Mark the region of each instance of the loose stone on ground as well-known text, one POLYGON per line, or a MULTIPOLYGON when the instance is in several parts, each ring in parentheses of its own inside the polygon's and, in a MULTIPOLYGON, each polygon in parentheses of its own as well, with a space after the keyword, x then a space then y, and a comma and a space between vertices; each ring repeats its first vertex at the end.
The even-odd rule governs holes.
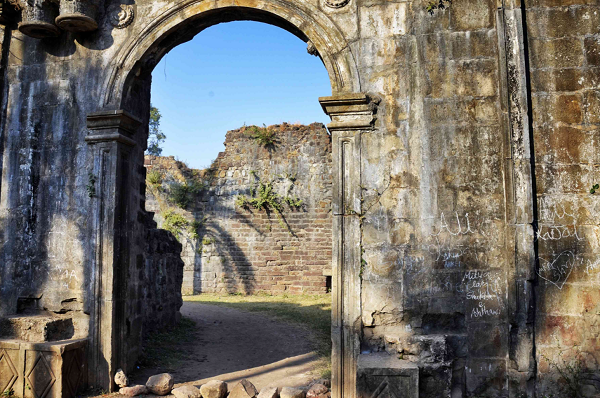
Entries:
POLYGON ((174 380, 172 376, 168 373, 163 373, 155 376, 151 376, 146 383, 146 386, 150 392, 154 394, 163 396, 168 394, 172 391, 174 384, 174 380))
POLYGON ((224 398, 227 394, 227 385, 225 382, 218 380, 212 380, 205 384, 200 387, 200 391, 203 398, 224 398))
POLYGON ((200 389, 190 385, 186 385, 184 386, 178 387, 172 390, 172 394, 177 398, 202 398, 202 395, 200 389))
POLYGON ((278 398, 279 396, 279 391, 277 387, 264 387, 260 392, 257 398, 278 398))
POLYGON ((129 383, 129 381, 122 369, 118 369, 116 373, 114 378, 115 384, 121 388, 126 387, 129 383))
POLYGON ((257 398, 258 392, 254 385, 249 381, 247 379, 243 379, 238 383, 234 386, 229 395, 229 398, 257 398))
POLYGON ((315 384, 311 386, 306 395, 307 398, 326 398, 330 397, 329 390, 325 385, 321 384, 315 384))
POLYGON ((124 387, 119 390, 119 394, 126 396, 132 397, 140 395, 145 395, 149 393, 148 388, 144 385, 134 385, 136 386, 124 387))

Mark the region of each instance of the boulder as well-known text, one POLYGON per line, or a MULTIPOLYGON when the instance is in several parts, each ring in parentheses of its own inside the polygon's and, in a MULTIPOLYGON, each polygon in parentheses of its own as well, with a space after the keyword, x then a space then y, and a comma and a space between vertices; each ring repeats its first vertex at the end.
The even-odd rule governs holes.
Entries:
POLYGON ((135 385, 133 386, 120 388, 119 393, 122 395, 132 397, 140 395, 144 395, 148 394, 148 388, 144 385, 135 385))
POLYGON ((276 387, 264 387, 260 392, 257 398, 279 398, 279 389, 276 387))
POLYGON ((169 394, 172 390, 174 385, 174 380, 172 376, 168 373, 164 373, 162 374, 154 375, 149 378, 146 384, 146 386, 150 392, 156 395, 161 395, 161 396, 169 394))
POLYGON ((303 390, 296 388, 289 387, 285 387, 281 390, 280 394, 280 398, 305 398, 305 394, 303 390))
POLYGON ((218 380, 213 380, 201 386, 200 391, 203 398, 224 398, 227 394, 227 385, 225 382, 218 380))
POLYGON ((126 387, 129 383, 129 381, 122 369, 118 369, 114 377, 115 384, 121 388, 126 387))
POLYGON ((305 396, 308 398, 327 398, 328 393, 329 395, 329 390, 325 385, 321 384, 313 384, 309 389, 305 396))
POLYGON ((190 385, 187 385, 179 387, 173 389, 171 393, 177 398, 201 398, 202 396, 201 391, 197 388, 194 386, 190 385))
POLYGON ((243 379, 235 385, 231 391, 230 390, 229 398, 257 398, 258 392, 254 385, 249 381, 247 379, 243 379))

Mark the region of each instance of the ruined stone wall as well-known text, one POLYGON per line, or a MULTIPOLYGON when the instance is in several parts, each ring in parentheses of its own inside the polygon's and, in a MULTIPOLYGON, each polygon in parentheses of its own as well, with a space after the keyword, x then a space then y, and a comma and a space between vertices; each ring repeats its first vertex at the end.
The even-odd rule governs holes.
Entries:
POLYGON ((507 148, 501 108, 501 82, 495 2, 457 0, 447 9, 428 14, 423 3, 376 3, 360 9, 361 39, 357 48, 364 73, 361 87, 382 97, 382 103, 377 112, 377 131, 361 136, 363 200, 362 243, 365 269, 362 275, 362 315, 364 342, 373 351, 383 350, 417 363, 420 369, 419 396, 503 396, 506 392, 509 312, 507 306, 507 272, 511 253, 507 251, 506 180, 503 171, 507 148))
POLYGON ((143 320, 143 333, 147 334, 154 331, 160 331, 173 326, 179 321, 181 315, 179 309, 183 303, 180 291, 183 280, 184 263, 181 258, 182 246, 171 232, 156 227, 154 222, 154 229, 149 227, 145 241, 146 245, 144 264, 138 264, 138 271, 143 282, 139 288, 143 291, 137 294, 141 299, 142 307, 139 313, 143 320))
POLYGON ((575 364, 575 369, 570 378, 581 383, 585 397, 597 393, 600 386, 598 379, 599 359, 600 269, 598 230, 599 218, 597 192, 594 196, 589 190, 598 182, 598 139, 600 135, 600 8, 596 2, 575 1, 563 2, 536 0, 527 3, 527 30, 530 53, 536 188, 539 228, 536 239, 539 255, 538 283, 536 291, 536 357, 538 362, 539 392, 548 394, 556 390, 556 385, 564 382, 557 372, 575 364))
MULTIPOLYGON (((85 34, 64 33, 57 38, 38 41, 16 30, 17 19, 3 26, 0 122, 1 181, 0 200, 0 317, 17 312, 19 299, 37 301, 42 308, 60 312, 75 303, 86 317, 98 308, 107 311, 98 318, 90 315, 90 330, 99 330, 126 349, 117 361, 100 343, 107 362, 132 366, 140 336, 126 327, 128 317, 143 325, 139 309, 143 290, 137 264, 143 264, 146 236, 143 154, 150 97, 150 71, 167 51, 212 24, 240 19, 264 21, 287 28, 303 40, 313 39, 311 52, 320 54, 330 74, 334 94, 368 93, 377 119, 372 129, 347 124, 345 134, 359 144, 353 159, 361 170, 350 178, 348 169, 333 175, 343 193, 356 188, 361 198, 332 216, 348 229, 334 231, 334 256, 345 273, 355 258, 335 250, 351 238, 359 253, 360 273, 353 285, 343 285, 344 300, 357 304, 361 316, 335 325, 347 341, 361 340, 363 353, 386 352, 418 366, 421 396, 533 396, 562 388, 557 363, 580 356, 583 369, 577 376, 597 380, 598 268, 596 264, 597 195, 589 194, 597 170, 598 2, 454 0, 447 8, 427 13, 427 1, 240 0, 223 12, 224 3, 165 0, 139 0, 129 9, 109 0, 98 17, 99 30, 85 34), (139 129, 115 124, 109 135, 99 126, 89 131, 85 118, 93 112, 123 109, 141 120, 139 129), (103 297, 94 288, 100 268, 114 271, 115 291, 103 297), (94 132, 97 142, 90 146, 84 139, 94 132)), ((599 391, 591 381, 584 386, 587 396, 599 391)), ((342 150, 331 164, 346 166, 342 150)), ((348 109, 332 110, 336 118, 348 109)), ((332 153, 341 142, 333 140, 332 153)))
POLYGON ((192 170, 171 158, 146 156, 146 164, 149 176, 162 176, 160 185, 147 181, 146 209, 156 213, 155 218, 161 227, 165 227, 165 215, 180 214, 190 223, 180 229, 179 239, 183 245, 182 257, 185 263, 183 294, 214 293, 327 293, 327 277, 331 272, 332 239, 331 222, 331 140, 323 125, 317 124, 306 126, 283 124, 269 127, 276 132, 276 145, 267 149, 251 137, 252 131, 248 128, 230 131, 226 134, 225 149, 207 170, 192 170), (235 202, 239 195, 256 198, 261 184, 271 183, 282 207, 280 216, 274 208, 256 209, 252 205, 242 206, 235 202), (183 183, 190 187, 183 210, 177 203, 174 192, 183 183), (284 203, 286 198, 302 201, 297 207, 284 203))

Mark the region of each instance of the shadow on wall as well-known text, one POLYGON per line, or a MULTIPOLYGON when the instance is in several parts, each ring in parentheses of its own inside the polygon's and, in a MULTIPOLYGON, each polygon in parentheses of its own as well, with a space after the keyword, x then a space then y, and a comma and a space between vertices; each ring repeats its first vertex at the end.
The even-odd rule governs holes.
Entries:
MULTIPOLYGON (((215 278, 217 284, 224 284, 227 293, 232 294, 237 293, 250 294, 254 293, 255 284, 254 271, 251 263, 235 240, 227 230, 216 223, 209 221, 199 234, 196 242, 196 246, 194 264, 196 264, 196 271, 201 273, 204 259, 202 255, 205 245, 211 245, 215 248, 222 273, 221 278, 215 278), (241 280, 241 290, 239 284, 236 280, 241 280)), ((202 279, 194 276, 194 294, 198 294, 203 292, 202 279)))
MULTIPOLYGON (((18 301, 28 300, 35 303, 27 310, 45 310, 57 313, 89 313, 93 298, 91 291, 93 277, 91 268, 94 258, 93 242, 91 230, 93 215, 90 211, 94 200, 86 190, 91 168, 91 157, 86 147, 81 148, 86 130, 80 125, 86 118, 77 116, 87 112, 79 108, 76 99, 78 90, 90 90, 85 84, 77 88, 48 78, 46 68, 55 68, 49 63, 40 64, 35 54, 44 53, 66 56, 61 41, 46 41, 24 37, 2 47, 11 55, 2 57, 3 64, 16 54, 24 54, 19 61, 26 65, 35 64, 35 71, 24 67, 21 86, 2 87, 2 91, 10 96, 10 102, 19 105, 4 108, 2 139, 0 146, 3 175, 2 190, 7 196, 1 201, 7 205, 2 209, 6 215, 0 222, 0 289, 0 316, 20 313, 18 301), (28 47, 26 52, 17 47, 28 47), (39 103, 33 103, 34 97, 39 103)), ((95 66, 88 63, 87 70, 94 70, 95 66)), ((10 39, 10 34, 5 34, 5 40, 10 39)), ((72 40, 66 36, 62 41, 72 40)))
POLYGON ((538 367, 539 391, 547 396, 570 397, 586 397, 600 395, 600 342, 598 338, 600 329, 600 259, 594 252, 593 245, 584 234, 575 217, 565 220, 565 215, 563 211, 560 217, 554 217, 548 225, 541 223, 537 238, 540 256, 537 277, 536 294, 537 298, 536 329, 536 351, 538 367))
POLYGON ((155 212, 159 227, 172 231, 183 244, 183 258, 186 265, 183 290, 184 294, 213 293, 238 293, 251 294, 263 291, 274 293, 292 292, 327 293, 327 277, 322 274, 331 263, 331 211, 330 138, 323 125, 317 123, 307 126, 282 124, 274 126, 282 142, 275 155, 263 144, 257 144, 255 138, 242 128, 227 133, 226 148, 207 170, 193 170, 171 157, 146 156, 148 194, 146 198, 146 208, 155 212))

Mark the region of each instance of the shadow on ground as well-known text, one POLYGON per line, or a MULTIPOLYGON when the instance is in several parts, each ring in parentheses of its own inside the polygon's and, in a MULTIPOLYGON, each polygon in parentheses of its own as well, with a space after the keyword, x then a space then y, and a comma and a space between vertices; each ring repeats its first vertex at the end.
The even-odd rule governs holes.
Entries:
POLYGON ((296 385, 302 381, 320 377, 323 355, 328 356, 330 351, 330 309, 323 304, 307 305, 277 302, 248 302, 226 303, 218 299, 203 301, 185 301, 181 309, 183 320, 171 330, 151 335, 146 342, 143 355, 138 368, 130 376, 130 381, 144 385, 149 376, 167 371, 174 376, 176 383, 191 383, 221 375, 233 382, 242 377, 258 377, 263 385, 271 384, 270 374, 278 378, 285 376, 294 379, 296 385), (311 375, 310 369, 315 367, 315 372, 311 375), (287 372, 285 368, 293 369, 287 372))

